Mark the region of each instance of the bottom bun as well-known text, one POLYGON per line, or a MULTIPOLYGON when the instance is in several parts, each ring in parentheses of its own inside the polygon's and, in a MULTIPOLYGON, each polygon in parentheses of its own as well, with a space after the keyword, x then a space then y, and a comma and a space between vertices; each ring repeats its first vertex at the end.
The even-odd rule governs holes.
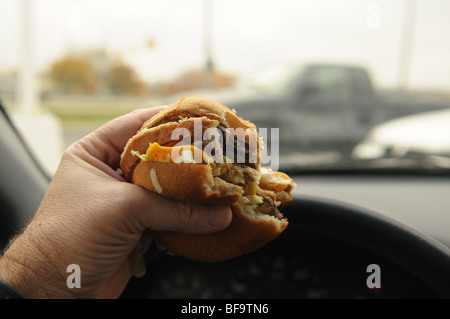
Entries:
POLYGON ((280 219, 271 216, 250 211, 244 212, 244 210, 239 204, 231 205, 233 217, 229 227, 221 231, 209 234, 185 234, 173 232, 153 232, 156 241, 172 253, 190 259, 199 261, 212 262, 222 261, 234 258, 247 253, 257 250, 273 240, 283 232, 288 224, 287 218, 280 219))

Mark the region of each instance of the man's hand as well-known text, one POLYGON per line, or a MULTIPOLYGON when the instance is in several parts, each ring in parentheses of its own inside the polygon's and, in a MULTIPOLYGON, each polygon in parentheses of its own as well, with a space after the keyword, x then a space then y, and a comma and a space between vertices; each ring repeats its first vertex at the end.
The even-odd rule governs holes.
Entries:
POLYGON ((197 204, 172 201, 125 181, 115 170, 119 167, 120 155, 129 138, 134 135, 144 122, 162 109, 162 107, 135 111, 113 120, 79 141, 71 145, 64 153, 60 163, 47 192, 35 216, 21 235, 12 242, 0 261, 0 279, 28 298, 61 298, 70 297, 93 298, 116 298, 121 294, 130 279, 132 265, 128 256, 140 241, 146 248, 151 240, 145 229, 174 231, 189 233, 206 233, 213 232, 226 228, 231 221, 232 213, 230 207, 213 207, 197 204), (66 282, 68 275, 67 266, 71 264, 76 264, 80 267, 81 288, 68 288, 66 282))

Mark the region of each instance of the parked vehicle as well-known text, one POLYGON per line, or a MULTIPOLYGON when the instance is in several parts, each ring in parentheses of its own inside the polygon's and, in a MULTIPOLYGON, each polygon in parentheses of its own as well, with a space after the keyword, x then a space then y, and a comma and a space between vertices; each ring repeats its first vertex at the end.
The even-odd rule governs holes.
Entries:
POLYGON ((368 159, 390 158, 399 160, 407 158, 424 161, 433 166, 450 168, 450 108, 448 109, 422 113, 399 118, 380 124, 373 128, 366 138, 355 147, 352 154, 355 159, 368 159))
POLYGON ((447 104, 423 100, 419 101, 403 100, 396 96, 381 95, 374 87, 369 71, 362 66, 327 63, 312 63, 294 67, 290 64, 286 65, 278 64, 262 67, 250 77, 243 79, 231 90, 221 91, 207 91, 183 93, 184 95, 197 94, 214 98, 235 109, 243 117, 253 122, 260 128, 279 128, 280 153, 289 153, 326 150, 349 154, 355 145, 365 138, 373 126, 394 118, 416 113, 446 108, 447 104))

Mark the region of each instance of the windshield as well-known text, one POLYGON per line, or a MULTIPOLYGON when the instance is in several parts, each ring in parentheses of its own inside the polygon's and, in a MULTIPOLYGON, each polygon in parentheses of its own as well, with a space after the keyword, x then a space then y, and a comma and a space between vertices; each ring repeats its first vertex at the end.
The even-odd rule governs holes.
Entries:
POLYGON ((288 1, 184 0, 148 1, 136 0, 110 2, 81 0, 66 1, 48 0, 22 1, 0 0, 0 99, 35 155, 49 173, 54 173, 64 148, 109 120, 138 108, 169 104, 183 96, 202 95, 222 102, 267 132, 264 136, 267 146, 266 167, 278 155, 276 168, 287 171, 358 170, 403 170, 435 172, 450 169, 450 62, 450 42, 445 39, 450 32, 450 2, 443 0, 428 1, 348 0, 288 1))
POLYGON ((286 64, 279 62, 278 63, 268 64, 263 64, 257 67, 247 75, 242 76, 236 83, 234 89, 239 90, 252 89, 263 93, 284 94, 288 93, 294 89, 298 79, 302 77, 302 72, 306 69, 302 66, 294 63, 290 64, 286 64))

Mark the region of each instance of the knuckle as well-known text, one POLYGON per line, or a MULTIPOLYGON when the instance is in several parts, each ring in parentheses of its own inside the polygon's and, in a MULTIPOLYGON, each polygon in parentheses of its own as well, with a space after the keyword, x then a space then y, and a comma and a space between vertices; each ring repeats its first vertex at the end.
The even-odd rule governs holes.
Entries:
POLYGON ((191 203, 178 203, 179 207, 178 211, 179 211, 180 226, 184 229, 186 229, 195 226, 197 222, 196 214, 194 209, 194 205, 191 203))

